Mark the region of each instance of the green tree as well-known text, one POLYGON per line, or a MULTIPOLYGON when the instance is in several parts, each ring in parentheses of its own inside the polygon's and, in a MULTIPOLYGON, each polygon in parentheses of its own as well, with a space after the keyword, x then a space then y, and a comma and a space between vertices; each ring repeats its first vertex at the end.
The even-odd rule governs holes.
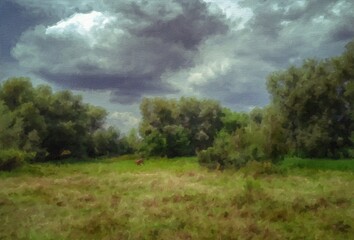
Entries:
POLYGON ((109 129, 99 129, 94 132, 92 138, 93 155, 97 156, 110 155, 114 155, 119 153, 120 151, 119 146, 120 148, 119 141, 120 135, 118 131, 112 127, 107 128, 109 129))
POLYGON ((347 149, 353 146, 350 136, 353 129, 353 119, 351 115, 353 107, 350 91, 353 80, 352 68, 353 66, 353 52, 352 43, 347 46, 347 51, 340 57, 322 61, 310 60, 305 61, 301 67, 292 67, 285 71, 274 73, 268 79, 267 87, 272 96, 272 104, 276 106, 283 120, 283 124, 287 132, 291 148, 294 149, 294 153, 301 156, 314 157, 335 157, 348 156, 347 149))
POLYGON ((263 145, 262 147, 266 158, 271 159, 273 162, 282 159, 289 151, 289 144, 287 140, 287 130, 283 127, 284 123, 284 119, 283 119, 281 114, 279 114, 279 110, 273 106, 269 106, 264 109, 261 127, 262 135, 264 136, 263 145))
POLYGON ((232 124, 237 127, 232 131, 225 128, 220 131, 214 141, 213 145, 207 149, 200 152, 199 151, 198 158, 200 164, 213 169, 236 168, 240 168, 250 161, 260 161, 275 162, 282 159, 288 150, 286 139, 286 130, 282 127, 283 122, 282 118, 277 114, 277 110, 273 107, 269 107, 262 109, 258 108, 250 112, 246 118, 243 113, 233 113, 232 116, 239 116, 238 120, 242 124, 232 124))
POLYGON ((156 129, 152 128, 145 133, 147 133, 144 137, 142 144, 141 151, 144 155, 151 156, 162 156, 162 157, 167 155, 167 141, 165 136, 156 129))
POLYGON ((83 104, 80 96, 75 96, 69 91, 62 91, 53 95, 53 99, 50 107, 50 111, 46 114, 48 133, 49 133, 43 141, 43 145, 47 150, 50 155, 49 158, 56 158, 60 157, 63 151, 69 151, 74 156, 79 157, 85 155, 86 150, 85 148, 88 138, 88 122, 85 105, 83 104))
POLYGON ((188 136, 188 133, 185 128, 184 128, 180 125, 166 125, 163 130, 166 141, 166 156, 168 157, 185 156, 190 154, 190 148, 188 147, 190 143, 188 136))
POLYGON ((222 119, 224 115, 223 111, 220 105, 217 101, 211 100, 199 100, 195 98, 184 98, 182 97, 179 102, 179 108, 178 121, 187 131, 189 136, 190 142, 190 154, 194 154, 196 150, 197 151, 203 150, 212 145, 214 139, 223 126, 222 119))
POLYGON ((222 127, 222 119, 223 114, 222 109, 217 102, 209 100, 198 100, 194 98, 182 98, 178 101, 172 99, 155 98, 151 99, 144 99, 140 106, 142 117, 142 121, 139 130, 143 140, 143 148, 147 154, 154 154, 172 157, 176 156, 193 155, 196 151, 204 149, 210 146, 218 132, 222 127))
POLYGON ((106 110, 100 107, 90 105, 86 105, 86 112, 88 119, 88 130, 89 132, 93 132, 99 129, 104 125, 106 118, 108 114, 106 110))
POLYGON ((249 115, 246 113, 244 113, 234 112, 229 109, 225 108, 223 110, 222 125, 222 130, 230 134, 234 133, 237 129, 244 127, 249 123, 249 115))
MULTIPOLYGON (((34 89, 29 79, 27 78, 13 78, 4 82, 0 90, 0 98, 9 110, 15 119, 21 120, 21 130, 19 135, 18 148, 28 152, 38 152, 42 150, 40 146, 41 145, 41 141, 46 133, 46 125, 44 120, 35 104, 35 100, 36 96, 34 93, 34 89)), ((9 142, 13 141, 10 138, 9 142)))
POLYGON ((83 103, 81 96, 78 96, 69 91, 61 91, 54 93, 50 87, 42 85, 34 88, 28 78, 11 78, 4 82, 0 87, 0 112, 2 113, 0 117, 0 146, 5 147, 15 147, 27 152, 36 152, 36 160, 53 159, 62 158, 63 154, 80 157, 93 152, 91 143, 98 140, 102 135, 107 144, 106 148, 98 147, 98 154, 106 153, 110 151, 117 152, 113 143, 117 137, 112 129, 103 130, 103 127, 107 113, 104 109, 83 103))
POLYGON ((21 139, 21 136, 23 132, 23 126, 22 128, 23 123, 22 119, 18 118, 15 114, 11 112, 5 104, 1 101, 0 102, 0 149, 4 149, 19 148, 21 139))
POLYGON ((33 102, 28 102, 19 106, 14 112, 18 118, 26 120, 22 123, 23 133, 21 137, 21 141, 20 148, 26 151, 32 152, 30 151, 40 152, 45 151, 41 147, 42 141, 47 134, 47 128, 44 116, 42 116, 37 108, 33 102))
POLYGON ((22 78, 11 78, 4 82, 0 90, 0 98, 8 108, 12 111, 17 108, 21 105, 32 101, 34 96, 33 87, 29 79, 30 78, 24 78, 20 77, 22 78))
POLYGON ((339 64, 336 62, 339 65, 338 70, 339 78, 341 78, 344 83, 344 93, 346 110, 351 119, 351 123, 349 128, 350 136, 350 141, 351 143, 349 149, 349 156, 354 158, 354 100, 354 40, 346 45, 346 50, 340 59, 339 64))
POLYGON ((126 143, 126 145, 124 153, 130 154, 135 153, 137 153, 141 148, 142 140, 140 137, 136 128, 132 128, 128 133, 127 135, 123 137, 122 141, 126 143))

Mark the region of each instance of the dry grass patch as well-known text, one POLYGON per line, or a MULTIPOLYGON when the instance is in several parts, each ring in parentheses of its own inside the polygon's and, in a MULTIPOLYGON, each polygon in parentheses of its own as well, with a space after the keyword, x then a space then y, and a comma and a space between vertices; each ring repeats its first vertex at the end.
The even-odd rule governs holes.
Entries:
POLYGON ((32 166, 32 173, 26 172, 12 176, 0 176, 0 215, 1 219, 0 232, 0 239, 317 239, 351 239, 354 235, 354 188, 354 175, 349 172, 317 172, 302 170, 281 174, 273 173, 254 176, 248 173, 231 171, 219 172, 210 172, 199 167, 193 159, 189 159, 190 163, 185 160, 175 161, 168 168, 169 160, 150 160, 143 166, 136 167, 133 161, 112 161, 102 164, 91 163, 79 165, 85 170, 81 172, 77 165, 69 166, 48 166, 50 174, 46 174, 46 165, 39 165, 41 175, 32 166), (57 171, 56 175, 51 173, 57 171))

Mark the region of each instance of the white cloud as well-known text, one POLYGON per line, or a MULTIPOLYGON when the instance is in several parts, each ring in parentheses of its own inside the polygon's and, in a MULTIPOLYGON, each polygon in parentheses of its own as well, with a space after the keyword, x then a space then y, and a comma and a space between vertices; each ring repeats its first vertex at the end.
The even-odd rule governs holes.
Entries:
POLYGON ((73 15, 69 18, 58 22, 58 23, 53 26, 48 27, 46 30, 46 34, 64 34, 67 32, 80 34, 85 35, 92 34, 93 30, 99 28, 103 28, 108 23, 112 22, 116 18, 107 16, 100 12, 93 11, 89 13, 77 13, 73 15))
POLYGON ((238 0, 204 0, 205 2, 214 4, 219 7, 229 20, 233 21, 236 25, 235 24, 235 29, 240 29, 244 28, 245 23, 252 18, 253 14, 253 12, 250 8, 240 7, 238 3, 240 1, 238 0))
MULTIPOLYGON (((74 38, 77 38, 81 36, 81 40, 87 44, 91 48, 98 44, 102 44, 102 40, 99 36, 104 32, 107 25, 112 23, 116 21, 116 17, 96 11, 94 11, 87 13, 77 13, 66 19, 59 21, 55 25, 47 27, 45 31, 45 34, 53 37, 60 38, 63 36, 70 36, 74 38)), ((123 34, 123 30, 117 28, 113 34, 116 35, 123 34)))
POLYGON ((107 122, 109 125, 113 125, 117 126, 119 130, 120 130, 124 133, 126 133, 132 128, 137 128, 139 124, 140 120, 140 118, 136 116, 131 112, 123 112, 113 111, 115 112, 111 112, 107 118, 107 122))

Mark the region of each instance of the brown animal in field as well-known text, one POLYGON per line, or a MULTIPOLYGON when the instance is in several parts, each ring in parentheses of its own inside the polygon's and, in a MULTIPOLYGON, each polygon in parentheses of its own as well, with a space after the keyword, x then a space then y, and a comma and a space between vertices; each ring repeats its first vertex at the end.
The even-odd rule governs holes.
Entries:
POLYGON ((135 160, 136 165, 139 165, 144 164, 144 159, 143 158, 135 160))

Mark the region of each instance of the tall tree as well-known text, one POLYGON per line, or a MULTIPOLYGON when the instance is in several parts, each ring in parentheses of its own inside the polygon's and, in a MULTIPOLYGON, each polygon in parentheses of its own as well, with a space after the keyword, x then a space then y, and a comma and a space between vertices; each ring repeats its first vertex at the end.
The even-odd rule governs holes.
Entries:
POLYGON ((207 100, 198 100, 194 98, 182 98, 178 100, 159 98, 144 99, 140 106, 142 117, 142 121, 140 127, 140 133, 144 140, 143 149, 149 149, 149 153, 161 151, 159 155, 162 153, 170 157, 177 156, 190 155, 195 154, 195 151, 204 149, 211 145, 217 133, 222 127, 222 119, 223 114, 222 109, 217 101, 207 100), (158 149, 152 150, 153 147, 158 149))
POLYGON ((290 67, 288 70, 272 74, 268 79, 267 87, 272 96, 272 103, 279 109, 279 113, 284 121, 284 125, 287 131, 289 141, 296 154, 311 157, 338 157, 348 155, 347 149, 354 145, 350 138, 350 134, 353 130, 353 119, 350 113, 353 108, 353 101, 350 97, 350 87, 353 83, 353 50, 352 43, 347 46, 347 50, 341 57, 320 61, 312 60, 308 60, 300 67, 290 67))
POLYGON ((107 113, 104 109, 83 103, 81 96, 75 95, 70 91, 61 91, 54 93, 50 87, 42 85, 34 88, 28 78, 11 78, 4 82, 0 87, 0 147, 15 147, 27 152, 35 152, 38 160, 60 158, 63 152, 69 153, 73 156, 82 156, 94 152, 91 148, 95 140, 108 143, 106 150, 98 151, 100 155, 101 153, 113 150, 117 152, 112 146, 119 136, 112 130, 103 128, 104 123, 107 113), (104 141, 100 140, 100 135, 104 137, 104 141))
POLYGON ((22 128, 23 123, 22 119, 16 117, 16 115, 10 111, 6 105, 1 101, 0 102, 0 149, 2 149, 19 148, 20 144, 21 136, 23 132, 23 126, 22 128))

